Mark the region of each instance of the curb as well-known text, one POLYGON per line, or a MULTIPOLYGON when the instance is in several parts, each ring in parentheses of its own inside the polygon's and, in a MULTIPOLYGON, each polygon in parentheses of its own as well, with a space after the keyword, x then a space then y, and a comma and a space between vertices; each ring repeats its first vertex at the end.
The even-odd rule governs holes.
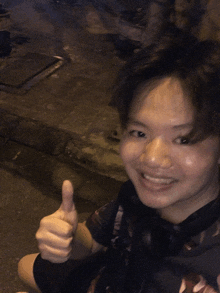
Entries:
POLYGON ((102 147, 104 138, 100 134, 91 134, 87 137, 82 137, 76 133, 70 133, 66 131, 49 126, 39 121, 27 118, 20 117, 0 108, 0 115, 1 119, 0 124, 0 136, 4 137, 6 140, 10 140, 33 148, 37 150, 53 156, 57 156, 58 159, 68 164, 75 163, 91 171, 110 178, 117 179, 115 180, 124 182, 127 178, 121 159, 120 159, 118 150, 119 148, 118 144, 109 142, 102 147))

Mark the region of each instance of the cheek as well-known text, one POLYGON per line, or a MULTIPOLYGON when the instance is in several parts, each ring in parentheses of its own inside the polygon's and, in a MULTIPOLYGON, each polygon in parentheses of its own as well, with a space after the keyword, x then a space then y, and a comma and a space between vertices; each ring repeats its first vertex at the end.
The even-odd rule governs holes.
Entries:
POLYGON ((120 145, 120 154, 122 161, 123 159, 124 164, 128 163, 134 160, 138 159, 142 151, 142 146, 140 146, 140 145, 130 141, 124 140, 123 139, 120 145))
POLYGON ((202 174, 209 173, 215 171, 218 166, 218 155, 214 153, 215 154, 208 152, 200 152, 202 153, 197 152, 193 152, 191 153, 185 154, 181 156, 180 154, 179 158, 179 162, 183 169, 184 169, 185 173, 193 177, 196 176, 202 176, 202 174))
POLYGON ((186 168, 196 168, 199 163, 198 157, 195 155, 188 155, 185 157, 183 157, 183 164, 184 164, 186 168))

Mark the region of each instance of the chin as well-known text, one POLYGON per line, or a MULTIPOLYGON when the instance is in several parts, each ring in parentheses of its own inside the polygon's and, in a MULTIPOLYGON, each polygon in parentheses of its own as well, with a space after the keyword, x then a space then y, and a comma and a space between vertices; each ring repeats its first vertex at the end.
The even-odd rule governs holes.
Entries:
POLYGON ((160 209, 165 208, 172 204, 169 199, 168 200, 166 196, 162 195, 154 194, 151 194, 149 191, 147 194, 145 193, 140 192, 140 194, 137 190, 138 196, 140 200, 144 205, 154 209, 160 209))

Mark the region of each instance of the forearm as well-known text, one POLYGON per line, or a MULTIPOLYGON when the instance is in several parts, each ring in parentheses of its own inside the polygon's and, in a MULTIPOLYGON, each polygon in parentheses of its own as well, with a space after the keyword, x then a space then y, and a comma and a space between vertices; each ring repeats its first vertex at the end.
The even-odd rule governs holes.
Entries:
POLYGON ((84 223, 79 223, 73 240, 72 247, 71 258, 76 259, 83 259, 103 249, 105 247, 98 243, 93 239, 91 234, 84 222, 84 223))

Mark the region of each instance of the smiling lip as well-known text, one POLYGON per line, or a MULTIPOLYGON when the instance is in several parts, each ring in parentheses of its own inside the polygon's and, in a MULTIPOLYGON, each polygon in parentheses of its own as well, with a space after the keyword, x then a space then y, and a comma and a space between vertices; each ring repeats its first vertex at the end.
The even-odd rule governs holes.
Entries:
POLYGON ((152 191, 161 191, 159 192, 165 191, 173 186, 173 184, 177 182, 177 180, 173 178, 169 177, 153 176, 146 173, 141 172, 141 182, 144 188, 145 188, 152 191))
POLYGON ((142 176, 145 180, 146 179, 151 182, 155 184, 164 185, 168 185, 174 182, 175 180, 172 178, 155 177, 148 175, 144 173, 143 172, 142 176))

